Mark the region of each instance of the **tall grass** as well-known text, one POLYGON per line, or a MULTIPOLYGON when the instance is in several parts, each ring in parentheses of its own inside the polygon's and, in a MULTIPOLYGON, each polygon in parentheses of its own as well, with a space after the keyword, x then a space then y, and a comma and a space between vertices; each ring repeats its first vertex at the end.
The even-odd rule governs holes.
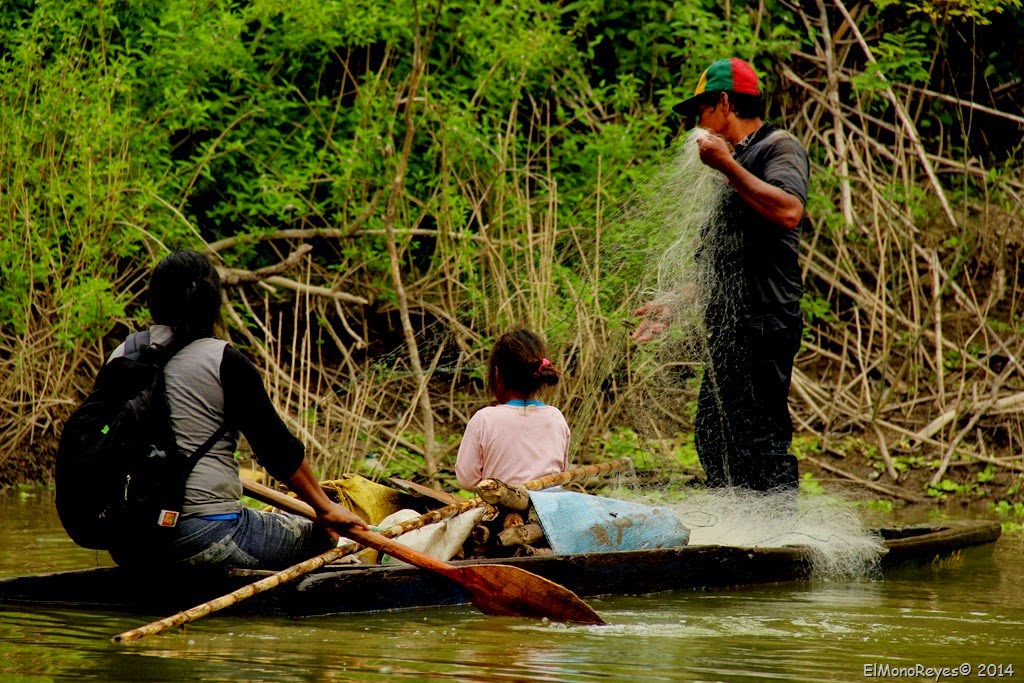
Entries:
MULTIPOLYGON (((349 470, 426 477, 449 485, 457 440, 469 416, 488 401, 481 380, 491 340, 510 326, 525 325, 545 335, 564 378, 550 399, 570 416, 574 459, 587 460, 610 428, 629 425, 666 440, 686 430, 699 358, 638 348, 627 340, 632 308, 652 293, 657 259, 669 238, 654 220, 638 224, 631 208, 659 193, 657 174, 676 153, 670 103, 688 95, 707 58, 725 49, 754 60, 770 82, 774 114, 804 140, 815 162, 810 233, 803 242, 809 331, 798 361, 792 402, 799 427, 833 453, 845 434, 870 435, 891 478, 911 455, 926 460, 936 486, 957 463, 984 462, 1013 473, 1021 471, 1021 338, 1022 179, 1019 158, 994 145, 976 151, 977 115, 1019 131, 1022 119, 993 102, 971 103, 953 88, 939 93, 941 58, 920 74, 921 54, 942 46, 904 43, 875 58, 872 39, 907 18, 879 16, 867 2, 843 12, 730 4, 730 22, 719 8, 653 6, 633 32, 619 24, 640 18, 587 4, 439 2, 178 2, 107 9, 82 0, 0 10, 4 47, 0 96, 2 336, 0 351, 0 481, 46 478, 59 426, 87 387, 101 361, 128 329, 145 324, 144 273, 169 249, 186 245, 212 254, 227 282, 227 335, 262 366, 273 398, 326 478, 349 470)), ((684 328, 669 339, 687 347, 684 328)))

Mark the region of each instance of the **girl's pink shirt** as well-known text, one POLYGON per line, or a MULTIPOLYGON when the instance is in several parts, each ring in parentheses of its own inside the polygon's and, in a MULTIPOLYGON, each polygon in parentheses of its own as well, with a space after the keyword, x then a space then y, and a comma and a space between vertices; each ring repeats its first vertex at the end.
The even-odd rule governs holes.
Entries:
POLYGON ((497 405, 483 408, 473 415, 468 424, 459 449, 455 470, 459 485, 466 489, 472 489, 484 478, 494 478, 509 484, 518 484, 551 474, 561 472, 567 468, 570 430, 564 417, 558 408, 549 405, 520 407, 497 405))

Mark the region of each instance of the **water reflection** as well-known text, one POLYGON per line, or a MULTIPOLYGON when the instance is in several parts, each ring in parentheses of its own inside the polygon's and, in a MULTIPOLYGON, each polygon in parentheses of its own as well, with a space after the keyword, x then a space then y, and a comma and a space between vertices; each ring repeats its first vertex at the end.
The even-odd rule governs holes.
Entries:
MULTIPOLYGON (((126 647, 110 644, 109 637, 159 616, 0 607, 0 680, 197 681, 620 681, 760 680, 865 681, 864 667, 877 664, 947 666, 969 663, 1014 664, 1017 676, 1024 674, 1024 550, 1021 536, 1003 536, 993 554, 966 553, 957 560, 876 581, 826 581, 707 592, 678 592, 640 597, 600 598, 590 601, 611 624, 606 627, 574 627, 543 622, 484 617, 469 607, 299 619, 254 619, 217 615, 126 647)), ((63 537, 46 491, 32 498, 0 494, 0 574, 9 575, 84 567, 107 562, 104 554, 79 550, 63 537)))

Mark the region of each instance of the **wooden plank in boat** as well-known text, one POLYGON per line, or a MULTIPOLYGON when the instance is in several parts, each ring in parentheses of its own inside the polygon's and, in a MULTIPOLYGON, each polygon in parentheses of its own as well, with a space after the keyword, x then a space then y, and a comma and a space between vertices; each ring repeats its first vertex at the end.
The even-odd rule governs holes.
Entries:
POLYGON ((430 498, 446 505, 464 501, 464 499, 446 492, 428 487, 418 483, 391 476, 389 480, 397 486, 410 493, 421 496, 430 498))

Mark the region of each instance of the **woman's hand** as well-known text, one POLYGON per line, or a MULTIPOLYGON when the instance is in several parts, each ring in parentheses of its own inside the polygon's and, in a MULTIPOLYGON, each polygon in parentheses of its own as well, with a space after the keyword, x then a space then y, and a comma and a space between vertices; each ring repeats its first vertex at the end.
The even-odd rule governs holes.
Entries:
POLYGON ((322 525, 333 538, 337 539, 340 535, 336 527, 352 526, 364 529, 369 529, 368 524, 352 511, 331 500, 320 486, 305 457, 299 468, 285 483, 313 508, 316 513, 318 523, 322 525))
POLYGON ((328 532, 332 538, 337 539, 341 534, 337 531, 335 527, 355 527, 363 529, 369 529, 369 525, 361 518, 350 510, 330 500, 329 503, 325 508, 317 510, 317 520, 328 532))

